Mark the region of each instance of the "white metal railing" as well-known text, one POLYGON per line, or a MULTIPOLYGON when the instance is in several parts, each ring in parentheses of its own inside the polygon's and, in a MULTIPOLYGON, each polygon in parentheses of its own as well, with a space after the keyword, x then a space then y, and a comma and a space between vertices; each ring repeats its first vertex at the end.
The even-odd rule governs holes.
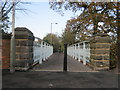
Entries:
POLYGON ((71 45, 67 47, 67 53, 68 55, 73 57, 73 58, 78 60, 79 61, 83 61, 83 63, 85 66, 88 61, 89 63, 90 57, 90 46, 89 41, 85 41, 81 42, 71 45))
POLYGON ((39 64, 43 63, 41 62, 44 61, 53 54, 53 46, 52 46, 49 44, 43 41, 39 42, 34 41, 33 50, 33 58, 34 62, 39 62, 39 64))

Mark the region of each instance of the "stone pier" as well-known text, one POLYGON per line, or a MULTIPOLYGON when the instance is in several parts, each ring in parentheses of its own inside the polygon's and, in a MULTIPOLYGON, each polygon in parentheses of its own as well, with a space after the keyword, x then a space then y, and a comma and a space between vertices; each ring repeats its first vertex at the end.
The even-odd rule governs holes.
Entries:
POLYGON ((99 34, 95 36, 90 40, 90 60, 91 58, 90 62, 90 66, 95 70, 109 70, 110 64, 109 66, 110 58, 110 45, 111 41, 110 37, 106 34, 99 34))
POLYGON ((15 29, 15 33, 16 47, 16 56, 15 65, 16 69, 28 68, 33 62, 33 45, 34 37, 32 32, 26 28, 22 27, 19 27, 15 29))

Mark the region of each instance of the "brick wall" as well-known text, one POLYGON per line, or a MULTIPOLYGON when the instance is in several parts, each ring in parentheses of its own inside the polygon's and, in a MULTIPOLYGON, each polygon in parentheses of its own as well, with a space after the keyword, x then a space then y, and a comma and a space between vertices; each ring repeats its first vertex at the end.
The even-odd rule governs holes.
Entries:
POLYGON ((2 36, 1 41, 2 43, 0 45, 0 53, 1 51, 0 56, 0 60, 2 61, 0 65, 0 68, 5 69, 9 69, 10 65, 10 36, 11 38, 10 34, 7 34, 3 33, 2 36))

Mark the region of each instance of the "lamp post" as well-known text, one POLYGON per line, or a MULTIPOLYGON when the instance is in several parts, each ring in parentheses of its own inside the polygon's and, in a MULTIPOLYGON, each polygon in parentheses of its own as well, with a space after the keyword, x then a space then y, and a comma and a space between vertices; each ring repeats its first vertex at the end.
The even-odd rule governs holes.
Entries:
POLYGON ((14 64, 15 58, 15 30, 14 32, 15 24, 15 4, 14 0, 13 0, 13 4, 12 13, 12 30, 11 43, 11 48, 10 53, 11 51, 10 55, 11 53, 10 58, 10 71, 11 73, 15 72, 14 64))
POLYGON ((51 23, 51 45, 52 43, 52 24, 59 24, 57 23, 51 23))

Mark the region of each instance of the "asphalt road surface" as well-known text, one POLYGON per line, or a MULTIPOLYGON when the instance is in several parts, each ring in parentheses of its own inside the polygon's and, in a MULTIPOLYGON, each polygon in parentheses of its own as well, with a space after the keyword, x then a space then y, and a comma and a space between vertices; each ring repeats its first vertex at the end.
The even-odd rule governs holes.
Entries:
MULTIPOLYGON (((118 76, 117 74, 113 74, 110 72, 59 72, 43 71, 31 71, 27 72, 16 72, 12 74, 7 72, 5 73, 3 73, 2 80, 2 88, 114 88, 118 88, 118 76)), ((105 89, 104 89, 102 90, 107 90, 105 89)), ((11 90, 13 89, 9 89, 11 90)))
POLYGON ((47 61, 43 62, 43 64, 35 66, 32 70, 25 72, 18 72, 18 71, 14 73, 10 73, 9 71, 4 71, 2 74, 2 86, 3 90, 5 89, 3 88, 118 88, 118 74, 113 72, 106 71, 98 72, 94 71, 88 67, 84 65, 76 60, 75 60, 68 56, 68 72, 63 72, 63 54, 56 53, 49 57, 47 61))

